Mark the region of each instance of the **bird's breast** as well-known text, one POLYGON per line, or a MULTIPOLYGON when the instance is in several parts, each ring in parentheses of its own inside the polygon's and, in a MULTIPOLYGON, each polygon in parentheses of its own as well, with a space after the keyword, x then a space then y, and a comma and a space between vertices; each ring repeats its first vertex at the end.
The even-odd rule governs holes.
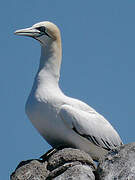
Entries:
POLYGON ((64 132, 64 126, 62 121, 59 115, 60 102, 55 97, 48 93, 47 94, 44 94, 44 98, 40 96, 35 93, 31 93, 26 103, 25 110, 26 108, 26 113, 28 117, 32 123, 42 136, 51 144, 53 143, 49 142, 52 140, 55 141, 54 138, 57 137, 59 132, 60 132, 59 129, 62 129, 64 132), (52 137, 53 135, 53 139, 52 137))

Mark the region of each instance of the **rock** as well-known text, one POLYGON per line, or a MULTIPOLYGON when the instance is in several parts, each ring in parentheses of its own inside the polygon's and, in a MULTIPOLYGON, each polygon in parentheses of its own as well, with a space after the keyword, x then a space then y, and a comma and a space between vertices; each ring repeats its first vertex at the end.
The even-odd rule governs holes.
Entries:
POLYGON ((49 173, 49 172, 46 167, 47 165, 47 163, 42 163, 37 160, 30 160, 26 161, 23 161, 19 164, 14 173, 12 173, 11 178, 11 180, 45 180, 47 177, 49 173))
POLYGON ((77 149, 68 148, 60 149, 54 149, 50 151, 49 151, 39 159, 24 161, 21 162, 18 166, 15 171, 11 176, 11 180, 67 180, 121 180, 135 180, 135 143, 131 143, 131 144, 124 145, 113 150, 109 152, 106 156, 101 159, 97 168, 96 170, 96 167, 93 161, 90 156, 86 153, 77 149))
POLYGON ((135 143, 130 143, 117 148, 117 149, 110 151, 100 162, 97 169, 97 172, 99 180, 135 180, 135 143))
POLYGON ((52 180, 50 179, 59 180, 63 180, 67 179, 76 180, 95 180, 95 177, 93 173, 95 171, 96 167, 93 161, 90 156, 86 153, 77 149, 67 148, 63 148, 65 149, 58 150, 54 149, 51 151, 42 156, 42 159, 24 161, 19 164, 15 171, 11 176, 11 180, 52 180))
POLYGON ((80 164, 81 165, 75 165, 67 169, 64 173, 59 176, 58 175, 55 179, 54 177, 54 180, 70 180, 68 179, 73 180, 95 180, 95 177, 93 173, 91 168, 89 166, 80 164))

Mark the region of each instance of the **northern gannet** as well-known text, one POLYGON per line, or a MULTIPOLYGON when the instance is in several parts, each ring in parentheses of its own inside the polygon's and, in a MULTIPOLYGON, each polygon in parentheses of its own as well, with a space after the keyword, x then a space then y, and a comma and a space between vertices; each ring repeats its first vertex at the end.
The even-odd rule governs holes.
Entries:
POLYGON ((15 34, 20 35, 32 37, 40 42, 41 46, 41 54, 39 68, 34 80, 33 86, 30 94, 26 103, 26 113, 31 122, 43 137, 52 147, 63 146, 77 148, 83 150, 91 155, 92 158, 97 161, 103 156, 110 150, 118 146, 122 145, 121 139, 115 129, 111 125, 103 116, 96 112, 93 108, 81 101, 67 96, 63 93, 59 87, 59 82, 61 62, 62 55, 61 38, 60 31, 58 27, 54 24, 48 21, 44 21, 33 25, 32 27, 15 31, 15 34))

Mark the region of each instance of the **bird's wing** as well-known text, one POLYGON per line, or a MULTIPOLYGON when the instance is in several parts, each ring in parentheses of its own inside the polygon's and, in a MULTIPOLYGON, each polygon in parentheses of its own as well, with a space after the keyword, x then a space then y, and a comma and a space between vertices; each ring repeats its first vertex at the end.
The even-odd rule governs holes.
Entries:
POLYGON ((62 119, 68 127, 69 128, 71 128, 77 133, 81 136, 88 139, 91 142, 96 145, 108 150, 115 148, 117 146, 123 145, 122 144, 122 142, 118 134, 108 121, 102 116, 96 112, 95 111, 92 113, 88 113, 86 112, 73 107, 70 105, 62 105, 60 110, 59 114, 62 119))

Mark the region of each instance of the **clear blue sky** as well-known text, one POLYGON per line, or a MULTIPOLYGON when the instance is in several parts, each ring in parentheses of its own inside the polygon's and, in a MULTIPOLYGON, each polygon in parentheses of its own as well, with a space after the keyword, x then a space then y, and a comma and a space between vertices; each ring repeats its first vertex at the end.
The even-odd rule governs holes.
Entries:
POLYGON ((29 121, 25 114, 24 107, 32 85, 34 77, 38 67, 40 52, 40 45, 33 39, 15 36, 13 32, 17 29, 28 27, 40 21, 48 20, 57 24, 61 30, 63 46, 63 59, 62 64, 60 85, 63 91, 68 95, 82 100, 89 104, 106 117, 117 130, 125 143, 133 142, 135 138, 135 48, 135 1, 119 0, 120 1, 100 0, 96 1, 88 0, 83 1, 79 0, 60 1, 48 0, 34 0, 22 1, 14 0, 10 1, 6 0, 1 2, 0 11, 0 63, 0 100, 1 112, 0 119, 1 123, 0 128, 0 140, 1 144, 0 149, 0 180, 5 180, 9 178, 9 175, 15 168, 20 161, 35 158, 37 158, 48 150, 50 147, 37 132, 29 121))

